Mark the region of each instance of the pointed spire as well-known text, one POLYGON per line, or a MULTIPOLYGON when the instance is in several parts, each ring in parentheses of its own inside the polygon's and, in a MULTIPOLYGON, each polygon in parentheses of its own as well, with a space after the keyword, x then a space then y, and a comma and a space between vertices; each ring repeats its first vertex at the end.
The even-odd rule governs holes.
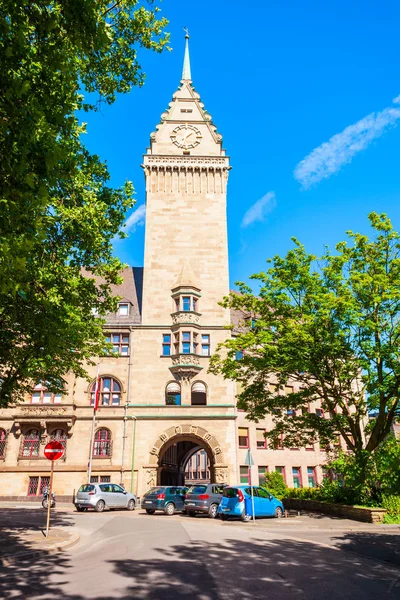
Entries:
POLYGON ((187 80, 191 81, 190 56, 189 58, 189 36, 188 29, 184 27, 185 35, 185 50, 183 67, 182 74, 182 80, 187 80))

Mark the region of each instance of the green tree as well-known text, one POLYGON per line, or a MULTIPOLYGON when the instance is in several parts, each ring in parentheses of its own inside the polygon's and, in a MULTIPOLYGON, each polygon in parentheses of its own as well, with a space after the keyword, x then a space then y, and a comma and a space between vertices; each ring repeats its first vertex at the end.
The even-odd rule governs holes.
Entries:
POLYGON ((102 103, 113 103, 118 93, 125 93, 144 82, 144 74, 136 56, 141 47, 159 52, 166 48, 169 36, 163 32, 167 21, 159 16, 155 1, 121 0, 116 2, 84 0, 3 0, 0 5, 0 375, 0 407, 20 398, 35 379, 46 378, 50 389, 60 389, 64 373, 71 371, 80 376, 85 376, 85 363, 100 352, 104 344, 101 319, 94 316, 91 310, 96 309, 100 316, 116 308, 110 285, 117 283, 122 264, 112 254, 112 239, 120 230, 126 210, 133 205, 133 188, 129 181, 119 189, 111 188, 106 165, 87 151, 82 141, 85 125, 78 120, 77 111, 98 110, 102 103), (97 277, 101 277, 101 285, 94 284, 97 277))
POLYGON ((221 345, 211 361, 211 371, 242 383, 243 390, 238 396, 238 406, 248 412, 249 418, 256 421, 268 414, 273 415, 274 427, 268 434, 271 444, 278 446, 282 435, 284 446, 296 447, 319 441, 323 446, 334 445, 338 435, 342 436, 360 464, 359 478, 363 478, 369 454, 376 450, 389 434, 394 419, 399 413, 400 375, 400 237, 385 214, 370 213, 369 219, 374 232, 373 239, 348 231, 349 242, 339 242, 333 255, 327 248, 321 258, 308 254, 303 246, 294 238, 294 247, 284 258, 277 256, 268 261, 271 266, 267 271, 251 277, 260 283, 260 292, 254 295, 248 286, 239 283, 240 293, 233 293, 223 301, 223 305, 241 311, 245 318, 236 336, 221 345), (324 416, 308 410, 309 402, 320 400, 324 416), (284 386, 295 381, 297 392, 283 394, 284 386), (267 385, 276 378, 277 384, 275 391, 267 385))

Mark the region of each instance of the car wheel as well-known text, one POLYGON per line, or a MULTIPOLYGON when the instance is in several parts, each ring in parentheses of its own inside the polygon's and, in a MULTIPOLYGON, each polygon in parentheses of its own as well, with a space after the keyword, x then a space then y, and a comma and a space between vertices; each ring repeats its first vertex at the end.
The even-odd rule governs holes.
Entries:
POLYGON ((252 518, 252 516, 247 514, 246 513, 244 509, 241 515, 241 520, 244 522, 249 522, 252 518))
POLYGON ((95 506, 94 509, 96 512, 103 512, 105 508, 105 502, 103 500, 99 500, 95 506))
POLYGON ((155 510, 153 509, 146 509, 146 513, 150 515, 153 515, 155 512, 155 510))
POLYGON ((127 510, 132 511, 135 509, 135 502, 132 498, 131 501, 130 499, 127 505, 127 510))
POLYGON ((208 515, 209 517, 214 519, 217 517, 218 509, 218 505, 216 504, 211 504, 210 509, 209 507, 208 515))
POLYGON ((281 507, 277 507, 275 510, 274 515, 275 518, 282 518, 283 514, 283 511, 281 507))
POLYGON ((169 515, 167 516, 171 516, 173 515, 175 511, 175 507, 173 503, 171 502, 167 504, 164 510, 165 514, 169 515))

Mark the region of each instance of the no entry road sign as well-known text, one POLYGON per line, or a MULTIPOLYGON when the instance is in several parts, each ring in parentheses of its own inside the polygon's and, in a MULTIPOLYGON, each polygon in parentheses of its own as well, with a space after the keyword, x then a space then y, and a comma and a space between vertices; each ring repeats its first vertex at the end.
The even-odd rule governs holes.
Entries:
POLYGON ((64 448, 63 444, 57 441, 52 441, 47 444, 44 449, 44 453, 47 459, 51 460, 52 461, 58 460, 60 458, 64 455, 64 448))

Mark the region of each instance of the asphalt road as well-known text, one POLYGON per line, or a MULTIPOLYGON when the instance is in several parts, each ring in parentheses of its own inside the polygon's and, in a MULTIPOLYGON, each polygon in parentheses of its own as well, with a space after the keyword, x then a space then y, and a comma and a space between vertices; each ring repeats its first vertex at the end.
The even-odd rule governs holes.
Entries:
MULTIPOLYGON (((326 518, 299 518, 276 520, 260 520, 253 524, 214 521, 203 517, 192 518, 176 515, 172 517, 115 511, 101 514, 72 512, 58 508, 54 516, 53 525, 77 527, 81 534, 81 541, 69 551, 25 558, 0 570, 0 597, 79 600, 87 599, 206 600, 282 600, 301 599, 314 600, 335 599, 370 600, 400 598, 400 528, 388 528, 326 518)), ((29 509, 10 509, 0 508, 0 524, 17 540, 19 531, 42 524, 44 511, 29 509)))

